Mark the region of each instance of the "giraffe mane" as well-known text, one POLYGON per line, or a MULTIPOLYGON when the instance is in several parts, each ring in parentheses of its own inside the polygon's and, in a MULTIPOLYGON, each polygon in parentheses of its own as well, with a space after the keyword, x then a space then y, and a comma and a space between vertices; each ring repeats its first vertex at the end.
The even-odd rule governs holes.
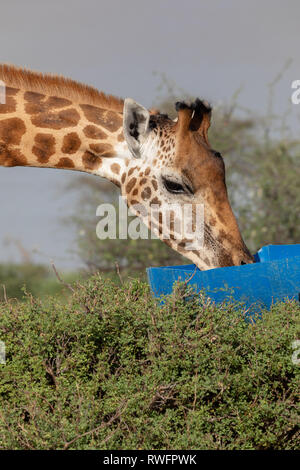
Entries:
POLYGON ((123 107, 124 103, 122 99, 112 95, 108 95, 100 91, 93 87, 62 76, 51 74, 46 74, 6 64, 0 64, 0 78, 7 86, 20 88, 29 91, 52 95, 68 99, 81 104, 88 104, 119 112, 123 112, 123 107))

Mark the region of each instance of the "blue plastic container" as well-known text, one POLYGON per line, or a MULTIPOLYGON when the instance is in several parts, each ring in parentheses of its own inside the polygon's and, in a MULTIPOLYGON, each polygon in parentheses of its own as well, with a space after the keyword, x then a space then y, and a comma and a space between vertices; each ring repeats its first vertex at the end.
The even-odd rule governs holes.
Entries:
POLYGON ((184 282, 188 280, 187 285, 194 286, 198 292, 204 289, 210 298, 217 303, 224 301, 230 297, 242 302, 247 308, 249 313, 259 312, 263 308, 268 308, 275 302, 289 298, 300 300, 300 244, 295 245, 269 245, 262 248, 255 255, 255 264, 213 269, 206 271, 200 271, 194 264, 168 267, 155 267, 147 269, 148 278, 152 291, 156 297, 167 294, 172 292, 174 282, 180 281, 184 282))

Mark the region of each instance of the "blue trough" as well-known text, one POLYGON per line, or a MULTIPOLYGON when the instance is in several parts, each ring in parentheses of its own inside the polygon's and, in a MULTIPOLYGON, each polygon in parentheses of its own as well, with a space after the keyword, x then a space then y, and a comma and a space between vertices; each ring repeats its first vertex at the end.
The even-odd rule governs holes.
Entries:
POLYGON ((181 281, 195 287, 197 291, 205 290, 206 294, 217 303, 225 301, 230 297, 244 304, 250 313, 258 312, 263 308, 268 308, 275 302, 289 298, 300 300, 300 244, 295 245, 270 245, 262 247, 255 255, 255 264, 213 269, 206 271, 200 271, 194 264, 166 267, 153 267, 147 269, 148 278, 153 294, 157 297, 168 294, 172 292, 174 282, 181 281))

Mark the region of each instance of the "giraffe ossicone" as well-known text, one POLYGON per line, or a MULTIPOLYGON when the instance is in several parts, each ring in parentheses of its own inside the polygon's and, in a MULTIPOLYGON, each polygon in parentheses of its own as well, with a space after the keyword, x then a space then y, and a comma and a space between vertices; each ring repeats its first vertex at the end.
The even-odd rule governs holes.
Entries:
POLYGON ((118 185, 127 204, 149 227, 154 228, 158 236, 172 248, 192 261, 201 269, 206 269, 251 263, 253 259, 242 238, 228 199, 225 180, 225 169, 222 157, 210 147, 208 136, 212 110, 207 103, 197 99, 192 104, 176 103, 177 119, 171 120, 166 115, 150 111, 131 99, 122 100, 102 93, 93 88, 62 77, 41 74, 2 64, 0 68, 0 79, 5 85, 5 103, 0 104, 0 165, 8 167, 17 166, 29 166, 64 169, 81 171, 104 177, 118 185), (199 229, 196 223, 197 207, 204 207, 204 216, 199 229), (188 229, 188 233, 178 230, 184 223, 188 229), (168 225, 163 222, 167 217, 168 225))

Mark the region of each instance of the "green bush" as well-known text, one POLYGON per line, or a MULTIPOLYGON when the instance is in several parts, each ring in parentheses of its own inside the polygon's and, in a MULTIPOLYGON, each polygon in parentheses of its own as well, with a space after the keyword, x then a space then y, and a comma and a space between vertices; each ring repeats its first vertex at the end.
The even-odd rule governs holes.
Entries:
POLYGON ((299 447, 299 410, 296 405, 299 389, 299 367, 292 362, 292 342, 299 337, 299 303, 290 301, 275 305, 253 324, 245 322, 241 308, 229 303, 217 307, 202 296, 197 296, 187 303, 182 288, 167 298, 162 307, 151 296, 147 285, 134 279, 120 287, 96 275, 83 285, 78 285, 66 303, 52 298, 42 301, 29 296, 24 302, 0 303, 0 339, 6 343, 7 363, 0 366, 0 449, 295 449, 299 447))

